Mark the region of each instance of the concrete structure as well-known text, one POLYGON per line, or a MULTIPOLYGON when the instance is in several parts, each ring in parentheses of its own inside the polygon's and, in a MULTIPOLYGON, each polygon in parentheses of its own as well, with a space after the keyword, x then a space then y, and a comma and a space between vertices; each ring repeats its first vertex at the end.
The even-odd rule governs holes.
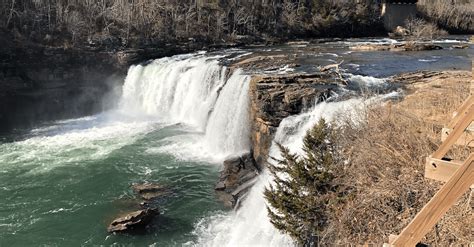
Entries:
POLYGON ((382 9, 381 14, 384 21, 384 25, 387 31, 392 31, 398 26, 404 26, 406 20, 411 17, 415 17, 417 13, 417 7, 416 3, 419 2, 416 0, 384 0, 381 5, 382 9))

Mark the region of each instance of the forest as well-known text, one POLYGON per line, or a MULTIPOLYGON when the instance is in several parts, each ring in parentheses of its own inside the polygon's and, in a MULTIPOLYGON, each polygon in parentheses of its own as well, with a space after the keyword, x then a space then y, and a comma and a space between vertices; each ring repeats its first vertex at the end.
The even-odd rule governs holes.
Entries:
POLYGON ((379 8, 375 1, 363 0, 356 1, 348 0, 229 0, 103 0, 2 0, 0 4, 0 31, 13 33, 15 39, 54 46, 76 46, 87 45, 121 47, 132 47, 177 41, 230 42, 266 41, 280 39, 313 37, 354 36, 364 36, 382 33, 383 29, 380 23, 379 8))

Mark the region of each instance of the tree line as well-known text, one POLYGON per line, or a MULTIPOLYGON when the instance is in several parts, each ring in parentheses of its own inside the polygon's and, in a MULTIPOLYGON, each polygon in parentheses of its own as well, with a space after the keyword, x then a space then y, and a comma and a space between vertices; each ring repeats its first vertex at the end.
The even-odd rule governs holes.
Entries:
POLYGON ((10 32, 14 32, 16 36, 36 42, 53 44, 67 41, 75 45, 106 41, 117 42, 125 46, 142 45, 173 41, 194 39, 215 42, 236 40, 245 36, 264 39, 288 37, 316 37, 362 35, 373 33, 374 29, 370 27, 379 23, 379 8, 375 1, 362 0, 196 0, 0 0, 0 27, 10 32))

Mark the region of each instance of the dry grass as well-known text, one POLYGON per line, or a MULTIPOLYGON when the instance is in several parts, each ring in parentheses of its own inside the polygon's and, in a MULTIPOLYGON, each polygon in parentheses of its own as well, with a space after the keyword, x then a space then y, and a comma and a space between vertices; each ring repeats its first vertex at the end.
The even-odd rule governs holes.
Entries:
MULTIPOLYGON (((361 126, 355 127, 349 123, 342 127, 340 139, 343 146, 348 163, 345 170, 346 176, 341 182, 353 186, 354 193, 349 201, 333 218, 322 240, 323 245, 378 243, 387 242, 389 234, 398 234, 435 193, 442 184, 424 178, 424 165, 425 157, 433 152, 440 143, 440 130, 449 120, 451 114, 469 94, 470 72, 451 72, 424 79, 408 86, 408 91, 412 93, 400 102, 365 108, 366 122, 361 126)), ((426 237, 423 242, 434 246, 467 245, 473 241, 474 218, 470 204, 471 195, 466 194, 447 214, 426 237)), ((464 147, 456 147, 449 154, 452 158, 465 159, 471 151, 464 147)))
POLYGON ((453 1, 441 0, 419 0, 418 4, 419 10, 423 16, 431 21, 436 22, 440 26, 444 28, 452 31, 468 33, 472 33, 474 30, 474 23, 473 19, 474 13, 474 0, 457 0, 453 1))

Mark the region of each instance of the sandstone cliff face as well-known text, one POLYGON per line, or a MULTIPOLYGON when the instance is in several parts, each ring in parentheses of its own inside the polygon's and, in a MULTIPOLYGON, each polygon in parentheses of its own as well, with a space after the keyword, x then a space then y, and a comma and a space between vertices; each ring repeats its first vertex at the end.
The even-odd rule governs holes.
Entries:
POLYGON ((254 76, 251 81, 250 88, 250 98, 251 100, 250 113, 252 127, 251 138, 253 149, 253 155, 257 163, 262 166, 267 159, 272 140, 277 128, 282 120, 288 116, 300 113, 303 110, 328 97, 337 87, 337 80, 328 74, 310 74, 268 75, 254 76))

